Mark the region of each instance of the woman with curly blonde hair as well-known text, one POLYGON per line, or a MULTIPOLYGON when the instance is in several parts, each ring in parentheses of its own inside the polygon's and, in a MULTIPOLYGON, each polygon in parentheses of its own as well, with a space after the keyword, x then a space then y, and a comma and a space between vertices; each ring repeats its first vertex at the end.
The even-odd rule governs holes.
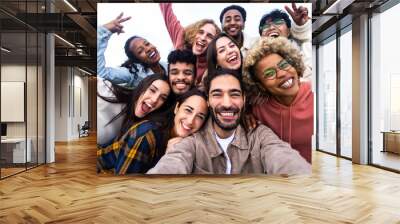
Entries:
POLYGON ((283 140, 287 142, 295 149, 311 164, 311 145, 313 130, 313 95, 310 82, 300 82, 300 77, 302 77, 305 68, 301 54, 297 47, 287 39, 282 37, 275 38, 265 37, 261 37, 248 52, 243 67, 243 79, 247 86, 248 94, 248 98, 255 98, 263 100, 256 100, 251 106, 252 113, 256 119, 268 126, 283 140))
POLYGON ((197 58, 196 69, 197 73, 196 78, 196 85, 198 85, 202 79, 202 77, 207 67, 206 54, 208 45, 216 35, 222 32, 212 19, 203 19, 184 28, 176 17, 173 11, 172 7, 172 3, 160 3, 160 7, 166 26, 175 49, 190 49, 197 58))

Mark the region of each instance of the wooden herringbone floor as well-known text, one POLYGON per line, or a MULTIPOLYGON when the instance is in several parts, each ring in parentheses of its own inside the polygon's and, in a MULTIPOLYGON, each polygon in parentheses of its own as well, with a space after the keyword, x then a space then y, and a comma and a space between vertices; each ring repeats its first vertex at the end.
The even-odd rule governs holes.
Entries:
POLYGON ((400 175, 368 166, 352 165, 350 161, 340 159, 318 152, 314 153, 313 174, 309 177, 273 177, 269 176, 215 177, 159 177, 137 176, 131 177, 97 176, 95 172, 95 138, 91 137, 67 144, 57 144, 56 153, 56 163, 40 167, 0 181, 0 223, 172 223, 349 223, 400 223, 400 175))

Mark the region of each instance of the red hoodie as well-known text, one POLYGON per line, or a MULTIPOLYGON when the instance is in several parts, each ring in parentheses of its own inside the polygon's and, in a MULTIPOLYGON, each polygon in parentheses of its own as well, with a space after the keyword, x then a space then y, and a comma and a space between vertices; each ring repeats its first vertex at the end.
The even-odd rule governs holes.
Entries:
MULTIPOLYGON (((185 31, 179 20, 177 18, 172 9, 172 4, 170 3, 160 3, 159 5, 168 31, 171 39, 173 43, 175 49, 184 49, 184 37, 185 31)), ((202 79, 202 77, 207 67, 207 63, 205 54, 201 56, 197 56, 196 69, 196 84, 199 84, 202 79)), ((189 49, 187 50, 191 50, 193 49, 189 49)))
POLYGON ((287 142, 295 149, 311 164, 311 150, 313 130, 313 120, 314 110, 313 93, 311 89, 311 84, 308 82, 302 82, 297 95, 291 105, 287 106, 280 103, 274 98, 270 97, 267 101, 262 104, 253 106, 252 111, 255 117, 264 124, 272 129, 282 140, 287 142))

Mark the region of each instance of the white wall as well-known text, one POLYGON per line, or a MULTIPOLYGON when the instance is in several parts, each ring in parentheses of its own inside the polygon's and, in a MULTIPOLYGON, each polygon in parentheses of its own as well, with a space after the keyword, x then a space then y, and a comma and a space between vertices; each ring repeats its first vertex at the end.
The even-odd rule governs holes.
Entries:
MULTIPOLYGON (((80 101, 81 113, 79 113, 76 109, 74 123, 73 122, 74 131, 74 136, 78 136, 78 131, 77 127, 79 123, 81 127, 85 122, 86 121, 88 121, 88 78, 87 76, 83 76, 84 74, 77 70, 75 70, 75 80, 74 84, 76 88, 74 89, 80 88, 80 101)), ((75 100, 77 100, 77 97, 75 97, 75 100)), ((78 104, 80 103, 75 103, 78 104)))
POLYGON ((55 72, 56 76, 55 77, 55 141, 68 141, 68 128, 67 121, 69 116, 68 111, 68 102, 69 98, 68 94, 69 90, 68 89, 69 82, 68 67, 56 67, 55 72))
POLYGON ((56 85, 55 98, 55 122, 56 128, 55 141, 67 141, 79 138, 78 128, 78 124, 83 125, 88 119, 88 78, 83 76, 81 72, 75 68, 71 67, 56 67, 56 80, 55 87, 56 85))

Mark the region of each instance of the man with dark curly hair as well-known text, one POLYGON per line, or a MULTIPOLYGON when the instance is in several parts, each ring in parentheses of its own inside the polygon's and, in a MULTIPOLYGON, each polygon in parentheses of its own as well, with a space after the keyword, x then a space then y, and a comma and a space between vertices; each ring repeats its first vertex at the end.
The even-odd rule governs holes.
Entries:
POLYGON ((178 49, 170 52, 168 56, 168 77, 169 83, 173 92, 176 97, 185 93, 193 87, 194 87, 196 75, 196 57, 191 51, 187 50, 182 50, 178 49))
POLYGON ((221 11, 219 19, 220 19, 221 25, 222 30, 235 40, 239 47, 244 57, 247 51, 251 46, 255 39, 250 37, 243 32, 245 26, 246 18, 246 10, 242 7, 238 5, 231 5, 226 7, 221 11))

